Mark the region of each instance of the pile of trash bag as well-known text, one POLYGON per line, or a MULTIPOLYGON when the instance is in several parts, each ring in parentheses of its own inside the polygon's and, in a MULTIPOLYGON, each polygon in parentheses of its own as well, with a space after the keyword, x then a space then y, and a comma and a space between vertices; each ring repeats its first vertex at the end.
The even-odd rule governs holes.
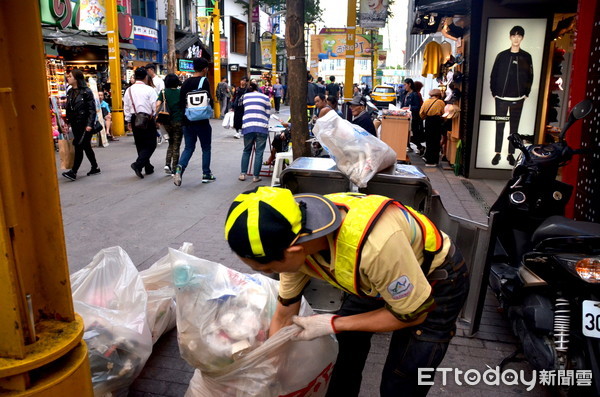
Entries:
MULTIPOLYGON (((311 341, 291 341, 301 329, 295 325, 286 327, 268 339, 269 326, 277 303, 278 282, 265 276, 257 274, 243 274, 216 263, 205 260, 170 249, 177 304, 177 323, 180 352, 183 358, 197 369, 190 383, 186 396, 202 397, 223 396, 286 396, 303 390, 313 396, 324 396, 337 354, 337 342, 334 336, 324 336, 311 341)), ((314 314, 307 302, 302 300, 300 315, 314 314)))

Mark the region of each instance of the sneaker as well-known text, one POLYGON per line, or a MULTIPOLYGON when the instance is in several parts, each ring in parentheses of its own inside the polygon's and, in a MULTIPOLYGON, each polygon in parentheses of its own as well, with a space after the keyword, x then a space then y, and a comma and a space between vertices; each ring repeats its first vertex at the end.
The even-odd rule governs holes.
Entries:
POLYGON ((165 165, 164 168, 164 172, 167 174, 171 175, 173 173, 171 167, 169 165, 165 165))
POLYGON ((501 155, 498 153, 496 153, 491 162, 493 166, 494 165, 498 165, 499 162, 501 158, 501 155))
POLYGON ((180 186, 182 182, 182 167, 179 165, 178 164, 173 175, 174 183, 176 186, 180 186))
POLYGON ((133 164, 132 162, 131 167, 134 171, 137 176, 141 179, 143 179, 144 178, 143 173, 142 175, 140 168, 139 170, 134 162, 133 164))
POLYGON ((513 154, 509 154, 507 157, 507 159, 510 165, 513 166, 515 165, 515 161, 516 162, 514 157, 513 154))
POLYGON ((162 136, 158 136, 157 139, 157 144, 160 145, 162 144, 162 136))
POLYGON ((236 139, 240 139, 241 138, 241 134, 237 132, 234 134, 234 138, 236 139))
POLYGON ((216 177, 212 174, 203 174, 202 179, 202 183, 208 183, 212 182, 216 180, 216 177))
POLYGON ((425 167, 437 167, 437 164, 433 164, 427 163, 426 162, 425 167))
POLYGON ((256 182, 254 183, 262 181, 262 178, 260 177, 255 177, 253 178, 253 182, 256 182))
POLYGON ((243 181, 245 181, 246 177, 246 174, 242 173, 241 173, 238 178, 238 180, 243 181))
POLYGON ((87 176, 97 175, 101 174, 101 170, 97 167, 93 168, 87 173, 87 176))
POLYGON ((63 176, 68 179, 72 181, 75 181, 77 176, 76 173, 71 170, 62 173, 63 176))

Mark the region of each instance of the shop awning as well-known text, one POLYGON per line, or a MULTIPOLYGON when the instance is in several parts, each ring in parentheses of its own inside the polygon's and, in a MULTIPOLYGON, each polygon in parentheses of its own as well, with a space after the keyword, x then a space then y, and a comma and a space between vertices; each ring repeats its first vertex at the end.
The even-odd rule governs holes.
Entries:
POLYGON ((124 43, 120 42, 119 45, 120 49, 133 50, 137 50, 137 47, 135 45, 128 43, 124 43))
MULTIPOLYGON (((106 36, 91 36, 86 33, 87 32, 71 29, 58 30, 54 28, 42 28, 42 33, 45 40, 54 42, 56 44, 72 47, 85 46, 90 46, 107 47, 108 44, 106 36)), ((138 50, 135 45, 127 43, 119 43, 121 49, 134 50, 138 50)))
POLYGON ((200 43, 200 40, 198 36, 193 34, 188 34, 176 40, 175 41, 175 45, 176 51, 180 53, 180 54, 187 50, 192 46, 200 43))
POLYGON ((470 6, 468 0, 415 0, 415 6, 417 13, 437 13, 445 16, 462 15, 468 14, 470 11, 470 6))

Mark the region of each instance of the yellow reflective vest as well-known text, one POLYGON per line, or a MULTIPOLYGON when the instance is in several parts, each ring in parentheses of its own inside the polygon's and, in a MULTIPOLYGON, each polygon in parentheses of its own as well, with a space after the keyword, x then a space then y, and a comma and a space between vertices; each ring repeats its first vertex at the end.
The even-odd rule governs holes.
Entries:
POLYGON ((351 294, 365 296, 360 287, 360 276, 359 269, 363 247, 370 233, 378 219, 389 205, 395 205, 415 220, 421 229, 424 245, 424 260, 421 267, 426 276, 434 257, 443 247, 443 238, 441 232, 428 218, 417 211, 394 200, 387 197, 375 195, 367 195, 356 193, 337 193, 324 196, 346 212, 346 216, 334 239, 336 249, 335 258, 335 275, 321 266, 311 257, 307 257, 306 265, 329 283, 351 294))

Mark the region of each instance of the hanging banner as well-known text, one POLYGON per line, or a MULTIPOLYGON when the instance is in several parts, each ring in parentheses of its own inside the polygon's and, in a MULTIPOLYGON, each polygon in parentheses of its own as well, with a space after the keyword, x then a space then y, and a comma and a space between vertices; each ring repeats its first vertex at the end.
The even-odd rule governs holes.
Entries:
POLYGON ((105 0, 80 0, 80 12, 79 29, 81 30, 98 32, 102 33, 106 33, 106 23, 105 0))
POLYGON ((261 55, 262 63, 265 67, 270 68, 272 67, 273 59, 273 55, 271 51, 271 41, 270 39, 268 40, 262 40, 260 41, 261 49, 261 55))
POLYGON ((228 59, 228 39, 226 38, 221 38, 220 41, 220 54, 221 62, 223 62, 227 63, 228 59))
MULTIPOLYGON (((340 59, 345 59, 346 47, 346 39, 345 34, 334 34, 330 35, 311 35, 311 60, 340 59)), ((372 46, 371 39, 371 35, 356 35, 355 42, 355 55, 356 59, 371 59, 371 50, 372 46)), ((383 39, 381 35, 373 35, 373 40, 380 49, 383 45, 383 39)))
POLYGON ((388 0, 361 0, 360 4, 359 21, 359 25, 363 28, 381 28, 385 27, 387 16, 388 4, 388 0))
POLYGON ((377 53, 378 55, 378 62, 377 67, 380 69, 382 69, 386 67, 387 51, 383 50, 379 50, 377 53))
POLYGON ((212 17, 200 16, 202 17, 197 17, 198 27, 200 34, 204 39, 208 38, 209 33, 212 19, 212 17))

